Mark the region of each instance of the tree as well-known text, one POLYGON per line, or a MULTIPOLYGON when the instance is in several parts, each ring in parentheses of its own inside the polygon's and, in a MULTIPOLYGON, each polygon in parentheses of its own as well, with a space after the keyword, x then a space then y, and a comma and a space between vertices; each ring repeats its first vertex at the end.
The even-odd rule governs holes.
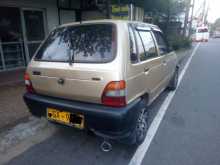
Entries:
POLYGON ((122 4, 131 4, 131 3, 135 5, 135 6, 144 7, 144 4, 145 0, 111 0, 112 4, 117 4, 121 3, 122 4))
POLYGON ((215 21, 214 26, 215 30, 216 28, 220 28, 220 18, 219 18, 215 21))
POLYGON ((162 30, 166 31, 168 30, 170 22, 176 20, 177 20, 180 15, 180 14, 184 12, 186 7, 186 0, 145 0, 145 13, 153 17, 153 22, 154 24, 158 24, 158 20, 159 21, 164 23, 164 29, 162 30))

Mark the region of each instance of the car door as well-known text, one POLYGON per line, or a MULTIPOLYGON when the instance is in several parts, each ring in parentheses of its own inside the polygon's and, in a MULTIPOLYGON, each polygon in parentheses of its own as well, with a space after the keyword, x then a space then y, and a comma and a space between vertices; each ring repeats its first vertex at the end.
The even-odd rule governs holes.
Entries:
POLYGON ((135 64, 130 65, 127 70, 128 70, 128 74, 129 80, 128 85, 132 87, 130 88, 129 86, 128 94, 129 98, 132 95, 139 96, 144 94, 147 93, 149 94, 149 101, 153 100, 158 94, 161 90, 161 81, 163 80, 164 76, 164 70, 162 64, 162 57, 159 57, 158 54, 156 45, 150 28, 141 28, 137 27, 134 29, 134 33, 137 47, 138 56, 138 60, 131 62, 135 64), (129 85, 132 84, 134 85, 129 85))
POLYGON ((172 77, 175 70, 177 60, 176 58, 176 54, 169 48, 168 43, 163 35, 163 33, 159 31, 154 30, 153 32, 158 46, 159 51, 159 55, 163 58, 163 63, 165 75, 164 80, 164 85, 166 85, 169 81, 171 77, 172 77))

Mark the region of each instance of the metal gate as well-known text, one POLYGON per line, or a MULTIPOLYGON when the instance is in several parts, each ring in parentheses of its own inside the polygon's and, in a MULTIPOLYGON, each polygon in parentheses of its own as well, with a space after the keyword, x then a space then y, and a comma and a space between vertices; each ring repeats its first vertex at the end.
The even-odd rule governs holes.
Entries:
POLYGON ((45 23, 45 11, 42 9, 32 9, 13 7, 0 7, 0 71, 1 71, 25 67, 34 54, 34 53, 42 41, 45 37, 46 30, 45 23))

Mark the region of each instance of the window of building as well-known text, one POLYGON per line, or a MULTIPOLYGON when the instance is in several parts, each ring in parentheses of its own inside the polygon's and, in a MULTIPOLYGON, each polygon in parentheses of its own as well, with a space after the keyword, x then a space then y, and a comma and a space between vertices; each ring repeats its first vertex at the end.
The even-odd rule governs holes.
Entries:
POLYGON ((139 34, 141 38, 141 42, 142 41, 145 52, 145 53, 140 54, 140 60, 143 61, 144 61, 150 58, 158 56, 157 55, 156 46, 154 42, 154 40, 150 32, 148 31, 139 31, 139 34))

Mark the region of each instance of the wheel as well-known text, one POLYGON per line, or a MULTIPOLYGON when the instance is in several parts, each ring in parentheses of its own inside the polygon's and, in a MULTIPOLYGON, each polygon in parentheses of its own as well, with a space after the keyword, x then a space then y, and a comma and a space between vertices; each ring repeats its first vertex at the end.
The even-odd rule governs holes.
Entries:
POLYGON ((138 146, 143 143, 144 140, 146 136, 149 125, 148 122, 148 113, 146 109, 146 107, 142 107, 141 111, 138 117, 135 129, 134 130, 131 134, 124 142, 129 145, 132 146, 138 146))
POLYGON ((135 132, 136 140, 135 145, 139 145, 142 144, 142 143, 144 140, 146 136, 149 125, 148 127, 148 111, 147 113, 146 108, 143 108, 141 114, 140 114, 138 119, 136 129, 135 127, 135 132))
POLYGON ((179 74, 179 70, 177 67, 172 78, 168 86, 168 89, 172 91, 176 89, 178 84, 179 74))

